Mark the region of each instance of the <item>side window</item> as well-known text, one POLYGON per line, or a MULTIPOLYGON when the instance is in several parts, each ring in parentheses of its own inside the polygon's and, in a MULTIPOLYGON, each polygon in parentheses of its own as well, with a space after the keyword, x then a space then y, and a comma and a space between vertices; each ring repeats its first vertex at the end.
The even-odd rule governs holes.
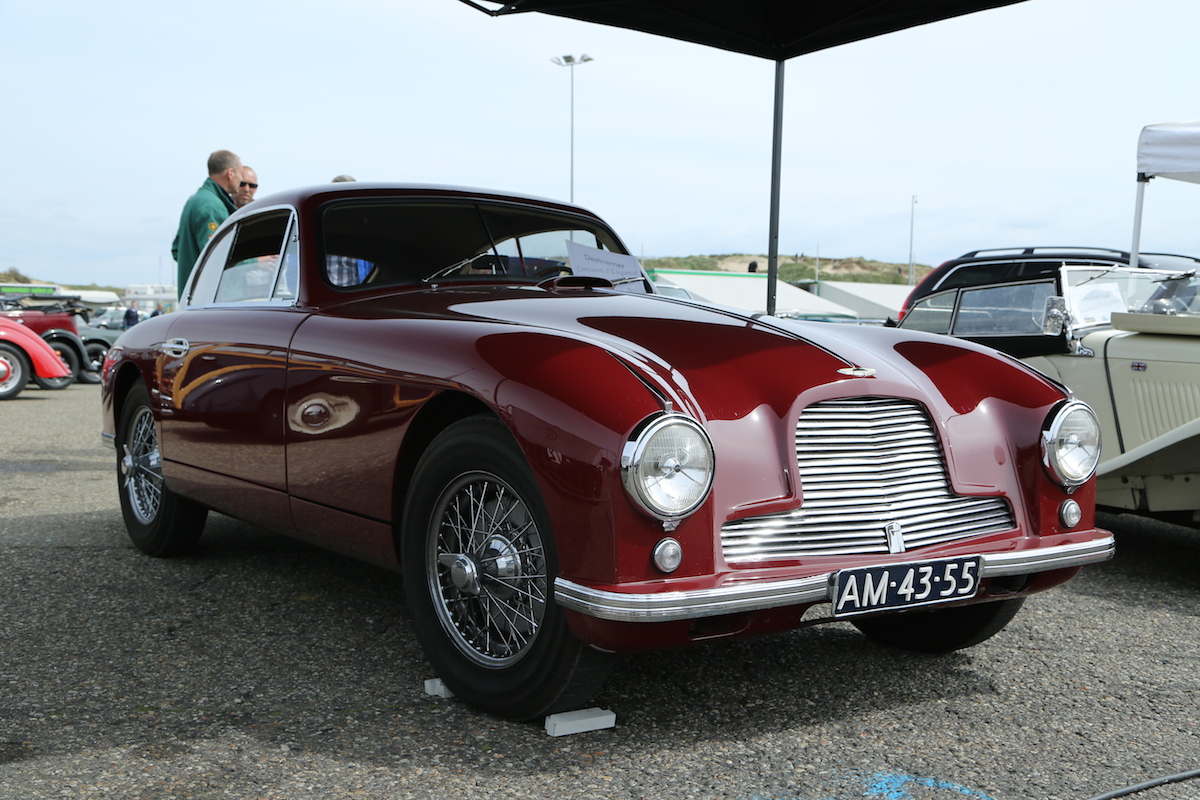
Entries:
POLYGON ((207 250, 203 262, 193 271, 191 291, 186 300, 186 305, 200 305, 211 303, 234 240, 234 231, 230 229, 223 232, 221 238, 211 243, 207 250))
POLYGON ((1035 283, 1003 285, 963 291, 958 312, 954 322, 954 334, 961 336, 984 335, 1041 335, 1046 299, 1054 294, 1055 284, 1051 281, 1035 283))
POLYGON ((229 237, 234 241, 224 262, 213 299, 217 303, 232 302, 263 301, 271 299, 275 290, 287 233, 292 216, 290 211, 274 211, 251 217, 239 223, 229 237))
POLYGON ((903 318, 902 328, 932 333, 949 334, 957 292, 946 292, 925 298, 917 303, 903 318))

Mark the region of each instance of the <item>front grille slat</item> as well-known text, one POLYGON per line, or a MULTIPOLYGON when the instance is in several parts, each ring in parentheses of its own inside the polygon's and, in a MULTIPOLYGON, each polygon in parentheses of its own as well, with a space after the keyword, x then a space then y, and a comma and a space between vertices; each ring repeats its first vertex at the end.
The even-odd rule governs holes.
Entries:
POLYGON ((949 483, 939 442, 927 414, 919 404, 906 400, 873 397, 841 399, 806 407, 796 425, 795 444, 804 502, 798 510, 734 521, 722 526, 722 550, 729 564, 790 559, 819 555, 889 553, 885 527, 898 522, 906 550, 1007 530, 1016 527, 1008 503, 1001 497, 956 496, 949 483))

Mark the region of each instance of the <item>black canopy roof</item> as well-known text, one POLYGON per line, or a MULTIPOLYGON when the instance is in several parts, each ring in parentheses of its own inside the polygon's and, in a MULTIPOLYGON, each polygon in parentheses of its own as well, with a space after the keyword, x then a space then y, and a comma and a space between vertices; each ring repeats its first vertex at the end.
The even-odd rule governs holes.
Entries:
POLYGON ((494 16, 538 12, 650 33, 778 61, 823 49, 985 9, 1013 4, 1022 0, 510 0, 506 2, 462 1, 494 16))

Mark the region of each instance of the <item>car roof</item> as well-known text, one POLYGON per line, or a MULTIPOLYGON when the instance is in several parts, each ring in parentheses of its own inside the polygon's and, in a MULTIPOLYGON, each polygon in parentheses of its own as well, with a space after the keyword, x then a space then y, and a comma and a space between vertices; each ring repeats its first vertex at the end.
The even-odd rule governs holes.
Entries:
POLYGON ((459 199, 473 199, 526 204, 598 218, 594 213, 576 205, 548 198, 474 187, 435 184, 354 181, 311 185, 284 190, 260 198, 236 211, 232 217, 240 217, 271 206, 290 205, 297 208, 331 199, 351 199, 357 197, 395 197, 459 199))

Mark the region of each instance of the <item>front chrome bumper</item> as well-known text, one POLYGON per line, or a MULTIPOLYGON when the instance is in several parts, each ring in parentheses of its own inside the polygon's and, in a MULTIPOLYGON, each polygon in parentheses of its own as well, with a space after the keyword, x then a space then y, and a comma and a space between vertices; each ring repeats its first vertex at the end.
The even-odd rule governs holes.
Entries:
MULTIPOLYGON (((833 572, 791 580, 738 582, 709 589, 634 594, 593 589, 559 577, 555 583, 555 597, 560 606, 597 618, 622 622, 668 622, 830 601, 833 572)), ((980 578, 990 578, 1078 567, 1111 559, 1116 549, 1112 535, 1093 541, 1011 552, 983 554, 980 578)))

